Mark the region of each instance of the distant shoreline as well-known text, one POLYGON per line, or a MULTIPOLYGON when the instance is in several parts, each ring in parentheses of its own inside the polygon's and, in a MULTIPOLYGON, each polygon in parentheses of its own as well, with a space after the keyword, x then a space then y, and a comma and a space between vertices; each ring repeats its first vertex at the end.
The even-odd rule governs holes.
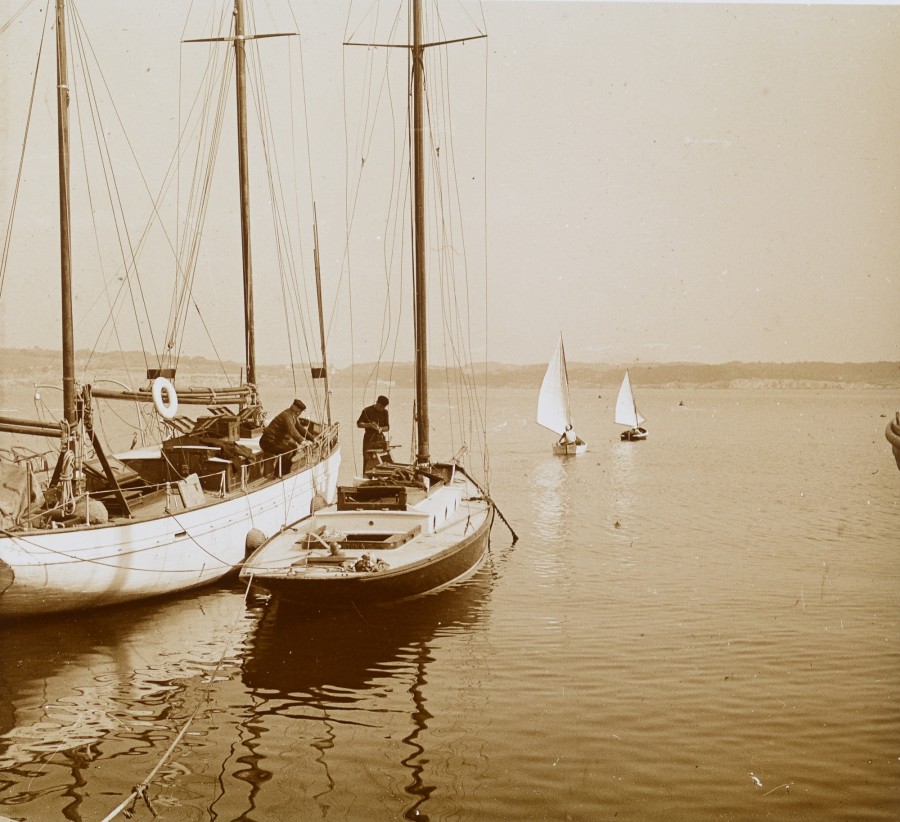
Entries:
MULTIPOLYGON (((864 363, 797 362, 793 363, 735 362, 716 364, 684 363, 568 363, 568 376, 572 388, 608 388, 619 385, 625 367, 629 369, 634 383, 644 387, 677 388, 802 389, 900 388, 900 362, 881 361, 864 363)), ((59 382, 60 352, 44 349, 7 349, 0 349, 0 373, 3 382, 59 382)), ((537 388, 543 377, 547 364, 516 365, 489 363, 476 366, 474 376, 479 382, 486 380, 492 388, 537 388)), ((211 384, 235 384, 241 380, 242 366, 234 362, 218 362, 200 357, 182 357, 177 372, 183 378, 207 380, 211 384)), ((154 360, 140 352, 124 352, 92 358, 93 368, 79 379, 96 379, 93 375, 129 375, 132 383, 141 384, 146 363, 154 360)), ((380 382, 400 388, 413 387, 414 369, 412 363, 383 364, 377 369, 380 382)), ((334 388, 349 387, 354 378, 357 384, 377 371, 374 362, 333 370, 330 381, 334 388)), ((289 365, 258 365, 259 381, 287 379, 292 375, 289 365)), ((454 370, 435 366, 432 371, 435 386, 447 382, 454 370)), ((89 359, 89 352, 77 353, 77 367, 82 370, 89 359)), ((307 365, 297 365, 297 370, 306 371, 307 365)))

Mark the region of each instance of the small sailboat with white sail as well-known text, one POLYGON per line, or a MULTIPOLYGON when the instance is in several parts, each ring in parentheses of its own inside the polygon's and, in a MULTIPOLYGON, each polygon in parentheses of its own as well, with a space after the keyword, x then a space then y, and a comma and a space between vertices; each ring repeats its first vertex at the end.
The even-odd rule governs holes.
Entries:
POLYGON ((624 441, 638 441, 646 439, 648 432, 643 426, 645 419, 637 409, 634 398, 629 372, 626 370, 617 398, 615 412, 615 420, 617 424, 628 426, 628 428, 620 434, 620 439, 624 441))
POLYGON ((560 335, 554 354, 550 360, 543 379, 539 395, 536 422, 556 434, 558 438, 553 445, 553 454, 563 456, 586 453, 588 445, 575 433, 571 409, 568 375, 562 333, 560 335))
MULTIPOLYGON (((241 578, 269 592, 276 606, 287 601, 296 612, 338 609, 411 597, 435 590, 474 573, 486 554, 496 509, 486 490, 463 466, 460 460, 469 447, 465 444, 450 461, 435 461, 431 458, 429 405, 428 314, 426 261, 441 264, 440 248, 426 245, 426 237, 435 235, 426 228, 426 204, 454 199, 426 193, 426 168, 439 169, 453 141, 441 143, 436 129, 426 130, 424 118, 434 103, 426 101, 425 67, 427 51, 440 53, 453 43, 485 37, 435 38, 435 42, 424 42, 422 0, 414 0, 410 17, 411 43, 394 43, 386 50, 406 49, 410 57, 403 71, 411 97, 406 146, 410 146, 408 182, 413 217, 410 234, 414 303, 413 334, 415 345, 415 457, 409 463, 395 463, 385 454, 383 463, 369 467, 351 484, 338 487, 338 502, 290 525, 254 551, 240 571, 241 578), (426 131, 431 154, 426 152, 426 131)), ((439 206, 433 220, 438 223, 443 219, 439 206)), ((449 182, 442 176, 435 186, 449 182)), ((350 42, 346 45, 374 45, 350 42)))

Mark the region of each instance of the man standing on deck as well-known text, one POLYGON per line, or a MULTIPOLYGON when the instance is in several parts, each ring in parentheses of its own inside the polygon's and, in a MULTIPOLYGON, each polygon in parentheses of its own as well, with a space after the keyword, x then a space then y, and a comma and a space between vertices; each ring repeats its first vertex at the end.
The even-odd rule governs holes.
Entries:
POLYGON ((363 471, 366 471, 382 462, 392 462, 387 449, 387 443, 384 433, 389 430, 389 415, 387 409, 390 400, 385 396, 381 395, 377 399, 375 404, 365 407, 361 413, 357 423, 358 428, 364 429, 363 446, 363 471))
MULTIPOLYGON (((299 444, 315 439, 315 434, 310 421, 301 416, 306 407, 302 400, 296 398, 290 407, 276 415, 271 422, 267 425, 260 438, 260 448, 269 455, 279 456, 296 450, 299 444)), ((285 466, 283 460, 279 460, 278 467, 279 476, 284 470, 290 470, 290 462, 285 466)))

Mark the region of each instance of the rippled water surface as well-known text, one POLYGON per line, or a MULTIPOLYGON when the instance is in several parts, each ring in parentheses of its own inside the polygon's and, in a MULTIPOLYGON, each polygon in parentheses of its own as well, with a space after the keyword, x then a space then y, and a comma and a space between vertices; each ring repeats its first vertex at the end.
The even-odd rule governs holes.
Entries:
MULTIPOLYGON (((577 458, 552 457, 552 435, 533 424, 534 391, 492 392, 489 408, 493 497, 519 537, 516 545, 498 519, 486 565, 465 584, 412 602, 301 621, 229 584, 180 598, 91 614, 3 626, 0 650, 0 815, 27 820, 100 820, 110 813, 171 754, 150 782, 146 797, 162 819, 701 820, 896 820, 900 814, 900 477, 883 434, 886 418, 900 407, 897 392, 850 390, 638 390, 651 435, 644 443, 621 443, 612 416, 615 388, 575 393, 576 422, 591 451, 577 458)), ((137 801, 133 819, 153 818, 144 801, 137 801)), ((345 439, 345 462, 357 445, 345 439)))

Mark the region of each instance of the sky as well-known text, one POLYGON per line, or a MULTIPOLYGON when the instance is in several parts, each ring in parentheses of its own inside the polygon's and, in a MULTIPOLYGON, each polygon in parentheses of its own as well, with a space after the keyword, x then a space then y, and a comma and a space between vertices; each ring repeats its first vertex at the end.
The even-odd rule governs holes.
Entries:
MULTIPOLYGON (((486 24, 488 39, 467 44, 453 65, 471 57, 461 89, 474 146, 460 152, 473 163, 471 202, 481 209, 474 234, 479 276, 473 291, 487 332, 486 345, 475 345, 475 357, 510 363, 547 362, 562 332, 569 362, 873 361, 900 357, 900 6, 553 2, 496 0, 479 5, 443 3, 449 29, 468 36, 486 24)), ((371 306, 383 296, 377 283, 365 290, 365 265, 352 276, 358 295, 349 303, 337 275, 344 263, 348 180, 346 143, 348 54, 341 46, 348 20, 377 5, 315 0, 296 4, 312 135, 311 155, 329 322, 329 355, 336 366, 376 359, 384 314, 371 306)), ((179 112, 178 79, 189 68, 179 41, 200 27, 185 31, 184 4, 172 0, 136 5, 103 0, 81 0, 77 5, 118 103, 118 115, 135 133, 132 148, 151 189, 162 177, 171 152, 179 112)), ((55 166, 52 143, 39 143, 26 168, 16 221, 26 244, 12 246, 0 301, 0 346, 55 348, 55 166)), ((0 33, 0 142, 3 148, 0 213, 7 224, 43 7, 35 0, 0 33)), ((217 188, 208 219, 221 225, 215 246, 203 252, 215 270, 237 256, 233 199, 217 188)), ((279 297, 261 290, 258 355, 264 363, 284 360, 268 319, 279 297)), ((222 286, 211 289, 212 326, 236 327, 222 286)), ((54 92, 50 84, 38 103, 32 128, 53 115, 54 92)), ((260 29, 289 25, 289 18, 268 15, 269 5, 257 4, 260 29)), ((0 27, 21 8, 22 0, 0 0, 0 27)), ((232 333, 220 351, 226 357, 241 357, 240 333, 232 333)), ((377 220, 356 215, 354 227, 379 239, 377 220)), ((276 101, 289 75, 282 73, 267 92, 276 101)), ((124 185, 124 199, 145 184, 133 176, 124 185)), ((86 327, 79 342, 88 347, 97 332, 86 327)), ((88 316, 86 295, 75 311, 88 316)))

